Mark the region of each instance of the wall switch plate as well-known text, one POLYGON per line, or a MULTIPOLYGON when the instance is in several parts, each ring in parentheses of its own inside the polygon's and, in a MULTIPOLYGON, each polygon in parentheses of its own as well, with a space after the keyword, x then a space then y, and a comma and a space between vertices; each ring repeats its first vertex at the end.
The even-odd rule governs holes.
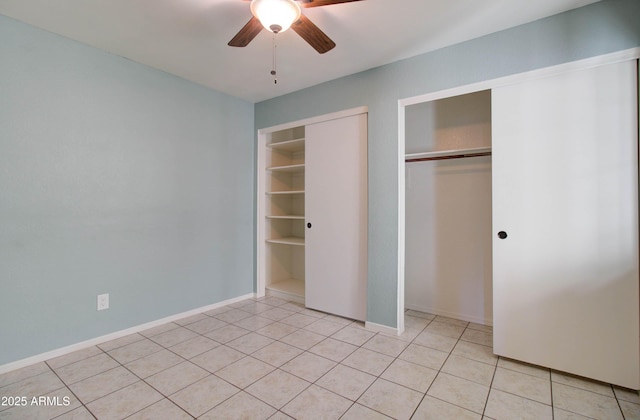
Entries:
POLYGON ((97 296, 97 309, 98 311, 108 309, 109 307, 109 294, 102 294, 97 296))

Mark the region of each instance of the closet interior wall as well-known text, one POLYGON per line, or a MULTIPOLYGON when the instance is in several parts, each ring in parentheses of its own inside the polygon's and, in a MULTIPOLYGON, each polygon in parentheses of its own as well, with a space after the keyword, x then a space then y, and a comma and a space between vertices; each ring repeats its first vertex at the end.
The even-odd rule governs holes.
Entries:
POLYGON ((405 111, 406 135, 406 219, 405 308, 412 309, 484 324, 492 325, 492 261, 491 156, 491 92, 487 90, 408 106, 405 111), (468 153, 482 155, 470 157, 468 153))

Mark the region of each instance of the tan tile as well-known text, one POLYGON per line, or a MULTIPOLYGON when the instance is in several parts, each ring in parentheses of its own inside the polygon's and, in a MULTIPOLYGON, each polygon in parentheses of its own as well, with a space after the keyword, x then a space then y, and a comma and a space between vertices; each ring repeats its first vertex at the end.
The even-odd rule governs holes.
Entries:
POLYGON ((422 329, 405 328, 405 330, 400 334, 395 333, 391 332, 380 332, 379 335, 381 335, 397 339, 408 343, 413 341, 422 331, 422 329))
MULTIPOLYGON (((3 420, 48 419, 72 412, 81 407, 81 404, 75 396, 66 388, 61 389, 44 394, 30 396, 26 406, 14 406, 3 411, 0 411, 0 416, 3 420)), ((82 415, 80 412, 74 414, 82 415)))
POLYGON ((186 359, 190 359, 205 352, 221 345, 219 343, 207 337, 201 336, 196 337, 178 344, 169 348, 169 350, 173 352, 186 359))
POLYGON ((210 375, 179 391, 169 397, 172 401, 193 416, 198 417, 240 391, 238 388, 213 375, 210 375))
POLYGON ((349 409, 341 418, 341 420, 364 420, 362 419, 371 420, 387 420, 392 418, 383 414, 370 409, 362 405, 356 403, 352 405, 349 409))
POLYGON ((428 313, 415 310, 407 310, 406 312, 405 310, 405 315, 409 315, 410 316, 423 318, 428 320, 432 320, 436 318, 436 315, 435 315, 428 313))
POLYGON ((163 399, 164 397, 143 381, 139 381, 88 404, 87 407, 93 415, 100 419, 121 419, 133 414, 163 399))
POLYGON ((439 370, 442 366, 448 356, 448 353, 415 344, 410 344, 402 354, 398 355, 400 359, 421 365, 432 369, 439 370))
POLYGON ((492 387, 499 390, 507 392, 545 404, 551 405, 551 382, 548 380, 498 367, 497 367, 493 382, 492 387))
POLYGON ((404 324, 405 328, 412 329, 417 329, 421 330, 425 328, 431 321, 431 320, 421 317, 417 317, 405 314, 404 320, 404 324))
POLYGON ((613 388, 616 397, 620 400, 631 402, 636 404, 640 404, 640 394, 638 391, 619 387, 615 385, 613 388))
POLYGON ((312 347, 307 351, 337 362, 341 361, 355 351, 358 347, 347 343, 329 338, 326 339, 312 347))
POLYGON ((358 400, 358 403, 396 419, 409 419, 412 414, 422 399, 423 394, 415 391, 382 379, 377 379, 358 400))
POLYGON ((382 353, 392 357, 396 357, 406 348, 408 343, 401 340, 396 339, 379 334, 378 334, 366 342, 362 347, 364 348, 382 353))
POLYGON ((206 337, 210 338, 220 343, 226 343, 236 339, 251 332, 251 331, 241 328, 237 326, 229 324, 225 326, 214 330, 206 334, 205 333, 206 337))
POLYGON ((466 327, 468 326, 469 322, 449 317, 437 315, 434 320, 435 321, 440 323, 444 323, 457 326, 466 327))
POLYGON ((611 397, 615 397, 613 390, 611 385, 597 381, 555 371, 551 371, 551 380, 554 382, 560 383, 600 394, 611 397))
POLYGON ((456 345, 451 354, 457 355, 469 358, 478 361, 489 364, 496 365, 498 361, 498 357, 494 355, 492 349, 489 347, 476 344, 464 341, 459 341, 456 345))
POLYGON ((185 326, 193 323, 199 321, 209 318, 208 316, 202 313, 201 313, 179 319, 173 322, 181 326, 185 326))
POLYGON ((185 325, 185 327, 199 334, 206 334, 223 327, 227 326, 229 324, 221 320, 211 317, 207 317, 196 322, 185 325))
POLYGON ((235 323, 238 327, 244 328, 251 331, 255 331, 267 326, 275 322, 271 319, 259 316, 251 316, 235 323))
POLYGON ((230 323, 234 323, 253 315, 249 313, 238 309, 233 309, 219 314, 214 315, 214 317, 225 322, 230 323))
POLYGON ((251 302, 239 308, 246 312, 254 314, 259 314, 268 310, 274 309, 273 308, 273 307, 269 305, 259 302, 251 302))
POLYGON ((353 320, 342 317, 335 315, 330 314, 326 314, 323 318, 324 319, 334 322, 342 324, 346 326, 351 325, 355 322, 353 320))
POLYGON ((70 388, 81 401, 86 404, 110 393, 139 381, 139 378, 123 367, 119 366, 118 367, 83 380, 69 386, 70 388))
POLYGON ((552 407, 526 398, 521 397, 495 389, 491 389, 485 412, 486 416, 496 419, 507 419, 512 418, 536 420, 553 419, 552 407))
POLYGON ((329 391, 314 385, 311 385, 280 410, 298 420, 337 419, 351 406, 352 402, 344 398, 329 391))
POLYGON ((274 340, 259 334, 253 332, 250 333, 242 336, 225 344, 228 346, 242 352, 246 354, 250 354, 274 342, 274 340))
POLYGON ((107 353, 121 364, 125 364, 140 358, 159 351, 163 349, 160 345, 146 338, 145 339, 134 342, 121 347, 115 348, 107 353))
POLYGON ((212 373, 213 373, 226 366, 246 356, 238 351, 225 346, 219 346, 195 357, 190 360, 192 362, 212 373))
POLYGON ((336 363, 328 359, 309 353, 305 352, 281 366, 281 369, 285 371, 313 383, 334 367, 336 363))
POLYGON ((50 368, 43 362, 41 362, 11 371, 0 375, 0 388, 16 382, 19 382, 25 379, 42 374, 42 373, 51 372, 50 368))
POLYGON ((271 319, 275 321, 280 321, 296 313, 296 312, 278 308, 273 308, 269 310, 261 313, 261 316, 271 319))
POLYGON ((279 321, 288 325, 291 325, 298 328, 302 328, 316 322, 318 318, 306 315, 299 313, 295 313, 292 315, 284 318, 279 321))
POLYGON ((55 420, 95 420, 95 417, 83 406, 81 406, 64 414, 60 416, 55 418, 55 420))
POLYGON ((466 409, 479 414, 483 412, 489 391, 489 387, 441 372, 436 378, 427 394, 431 396, 466 409))
POLYGON ((53 359, 47 360, 47 364, 53 369, 54 369, 76 362, 87 358, 93 356, 104 353, 101 349, 96 346, 92 346, 87 348, 64 355, 53 359))
POLYGON ((247 393, 242 391, 212 409, 199 418, 199 420, 239 419, 254 420, 273 419, 272 415, 277 411, 274 408, 268 405, 247 393))
POLYGON ((224 305, 226 306, 221 306, 210 310, 203 313, 206 315, 212 317, 218 314, 219 314, 235 309, 229 305, 224 305))
POLYGON ((261 302, 272 306, 280 306, 285 304, 289 302, 288 301, 272 296, 268 296, 263 299, 259 301, 261 302))
MULTIPOLYGON (((64 384, 52 370, 48 370, 38 375, 25 378, 18 382, 15 382, 0 388, 0 396, 11 397, 26 397, 30 399, 34 396, 45 395, 51 392, 61 389, 66 389, 64 384)), ((5 407, 0 406, 0 410, 5 407)))
POLYGON ((242 389, 252 384, 274 370, 274 367, 250 356, 248 356, 229 365, 224 368, 217 371, 216 375, 237 387, 242 389))
POLYGON ((434 334, 441 335, 452 338, 457 339, 461 336, 465 329, 465 326, 456 325, 451 323, 439 322, 437 317, 436 320, 432 321, 424 330, 434 334))
POLYGON ((294 346, 303 350, 307 350, 325 339, 327 337, 305 330, 296 330, 296 331, 284 337, 279 341, 281 341, 287 344, 294 346))
POLYGON ((181 327, 150 337, 151 340, 159 344, 164 347, 170 347, 198 336, 199 335, 194 332, 184 327, 181 327))
POLYGON ((554 407, 553 410, 554 416, 554 420, 593 420, 589 417, 587 417, 574 413, 554 407))
POLYGON ((179 325, 172 322, 162 324, 152 328, 150 328, 139 333, 142 335, 148 338, 158 334, 164 333, 165 332, 179 327, 179 325))
POLYGON ((306 310, 305 306, 303 304, 296 302, 288 302, 284 304, 279 306, 280 309, 291 310, 289 311, 297 312, 301 312, 301 313, 306 310))
POLYGON ((493 333, 477 330, 467 328, 459 339, 462 340, 482 345, 489 347, 492 347, 493 343, 493 333))
POLYGON ((202 379, 211 373, 201 368, 190 362, 185 361, 172 367, 147 378, 146 381, 148 383, 164 395, 170 395, 202 379))
POLYGON ((621 408, 625 419, 640 419, 640 404, 637 404, 626 401, 619 401, 620 408, 621 408))
POLYGON ((267 326, 256 330, 257 333, 268 337, 277 340, 282 338, 298 330, 298 328, 286 324, 275 322, 267 326))
POLYGON ((385 371, 381 377, 382 378, 395 383, 420 392, 422 393, 426 393, 429 387, 437 375, 437 371, 429 368, 425 367, 399 359, 396 359, 385 371))
POLYGON ((314 333, 319 334, 326 336, 330 336, 335 333, 346 327, 344 325, 331 321, 323 319, 317 319, 313 322, 303 328, 314 333))
POLYGON ((252 356, 260 360, 276 367, 279 367, 290 360, 302 353, 302 350, 284 343, 278 342, 274 342, 253 353, 252 356))
POLYGON ((484 385, 490 386, 493 378, 496 367, 494 366, 455 355, 450 355, 442 368, 442 372, 443 372, 484 385))
POLYGON ((589 417, 608 420, 621 419, 623 418, 617 402, 615 398, 610 397, 555 382, 552 383, 553 392, 553 402, 554 408, 557 408, 589 417))
POLYGON ((281 408, 311 384, 306 381, 281 370, 276 370, 266 376, 245 389, 247 392, 270 405, 279 409, 281 408))
POLYGON ((103 350, 103 351, 108 352, 117 348, 145 339, 145 337, 139 334, 135 333, 102 343, 97 346, 103 350))
POLYGON ((184 361, 184 359, 174 353, 167 350, 162 350, 147 356, 143 357, 125 365, 125 367, 131 371, 139 377, 143 379, 155 374, 184 361))
POLYGON ((413 343, 438 350, 443 351, 448 353, 452 351, 459 339, 452 338, 437 334, 427 331, 423 331, 414 339, 413 343))
POLYGON ((418 407, 411 420, 443 420, 447 419, 464 420, 479 420, 483 417, 479 414, 460 407, 432 397, 428 395, 426 395, 418 407))
POLYGON ((486 332, 490 333, 493 333, 493 327, 489 325, 485 325, 472 322, 470 322, 467 327, 469 329, 477 330, 486 332))
POLYGON ((156 403, 151 405, 144 409, 127 418, 127 420, 155 420, 160 419, 183 420, 190 420, 193 418, 182 409, 166 398, 156 403))
POLYGON ((55 370, 56 374, 67 384, 71 384, 82 380, 102 372, 109 370, 118 366, 118 363, 106 354, 102 353, 56 369, 55 370))
POLYGON ((393 362, 394 358, 374 351, 362 348, 359 348, 348 357, 342 361, 343 365, 349 366, 367 373, 378 376, 393 362))
POLYGON ((360 328, 356 328, 352 326, 345 326, 344 328, 338 331, 330 337, 335 339, 349 343, 358 346, 360 346, 376 335, 376 333, 360 328))
POLYGON ((498 365, 499 367, 538 377, 542 379, 549 380, 550 378, 550 369, 541 367, 518 361, 502 357, 500 357, 498 361, 498 365))
POLYGON ((358 399, 362 394, 376 379, 376 377, 343 365, 339 364, 317 381, 316 384, 346 398, 354 401, 358 399))

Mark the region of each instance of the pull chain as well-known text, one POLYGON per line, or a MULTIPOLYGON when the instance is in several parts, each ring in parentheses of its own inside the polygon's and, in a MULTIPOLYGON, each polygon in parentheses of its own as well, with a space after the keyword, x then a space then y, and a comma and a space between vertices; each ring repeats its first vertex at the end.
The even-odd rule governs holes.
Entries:
POLYGON ((274 78, 274 84, 277 84, 277 78, 276 73, 277 75, 276 68, 277 65, 276 60, 276 47, 277 49, 276 41, 276 37, 277 33, 273 31, 272 44, 272 49, 273 53, 272 58, 272 69, 270 73, 274 78))

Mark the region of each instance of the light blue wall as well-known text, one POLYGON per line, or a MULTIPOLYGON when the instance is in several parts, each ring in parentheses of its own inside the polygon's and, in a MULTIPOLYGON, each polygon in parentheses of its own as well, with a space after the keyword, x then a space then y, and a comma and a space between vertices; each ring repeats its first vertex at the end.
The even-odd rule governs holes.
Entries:
POLYGON ((329 82, 256 104, 255 111, 255 125, 258 129, 362 105, 369 106, 369 238, 368 321, 396 327, 397 269, 397 199, 398 195, 397 102, 400 99, 580 59, 640 46, 640 0, 613 0, 602 2, 402 61, 329 82))
POLYGON ((253 219, 254 177, 254 105, 152 69, 0 16, 0 365, 161 318, 252 292, 254 281, 253 219), (96 295, 110 293, 111 309, 96 312, 96 295))

